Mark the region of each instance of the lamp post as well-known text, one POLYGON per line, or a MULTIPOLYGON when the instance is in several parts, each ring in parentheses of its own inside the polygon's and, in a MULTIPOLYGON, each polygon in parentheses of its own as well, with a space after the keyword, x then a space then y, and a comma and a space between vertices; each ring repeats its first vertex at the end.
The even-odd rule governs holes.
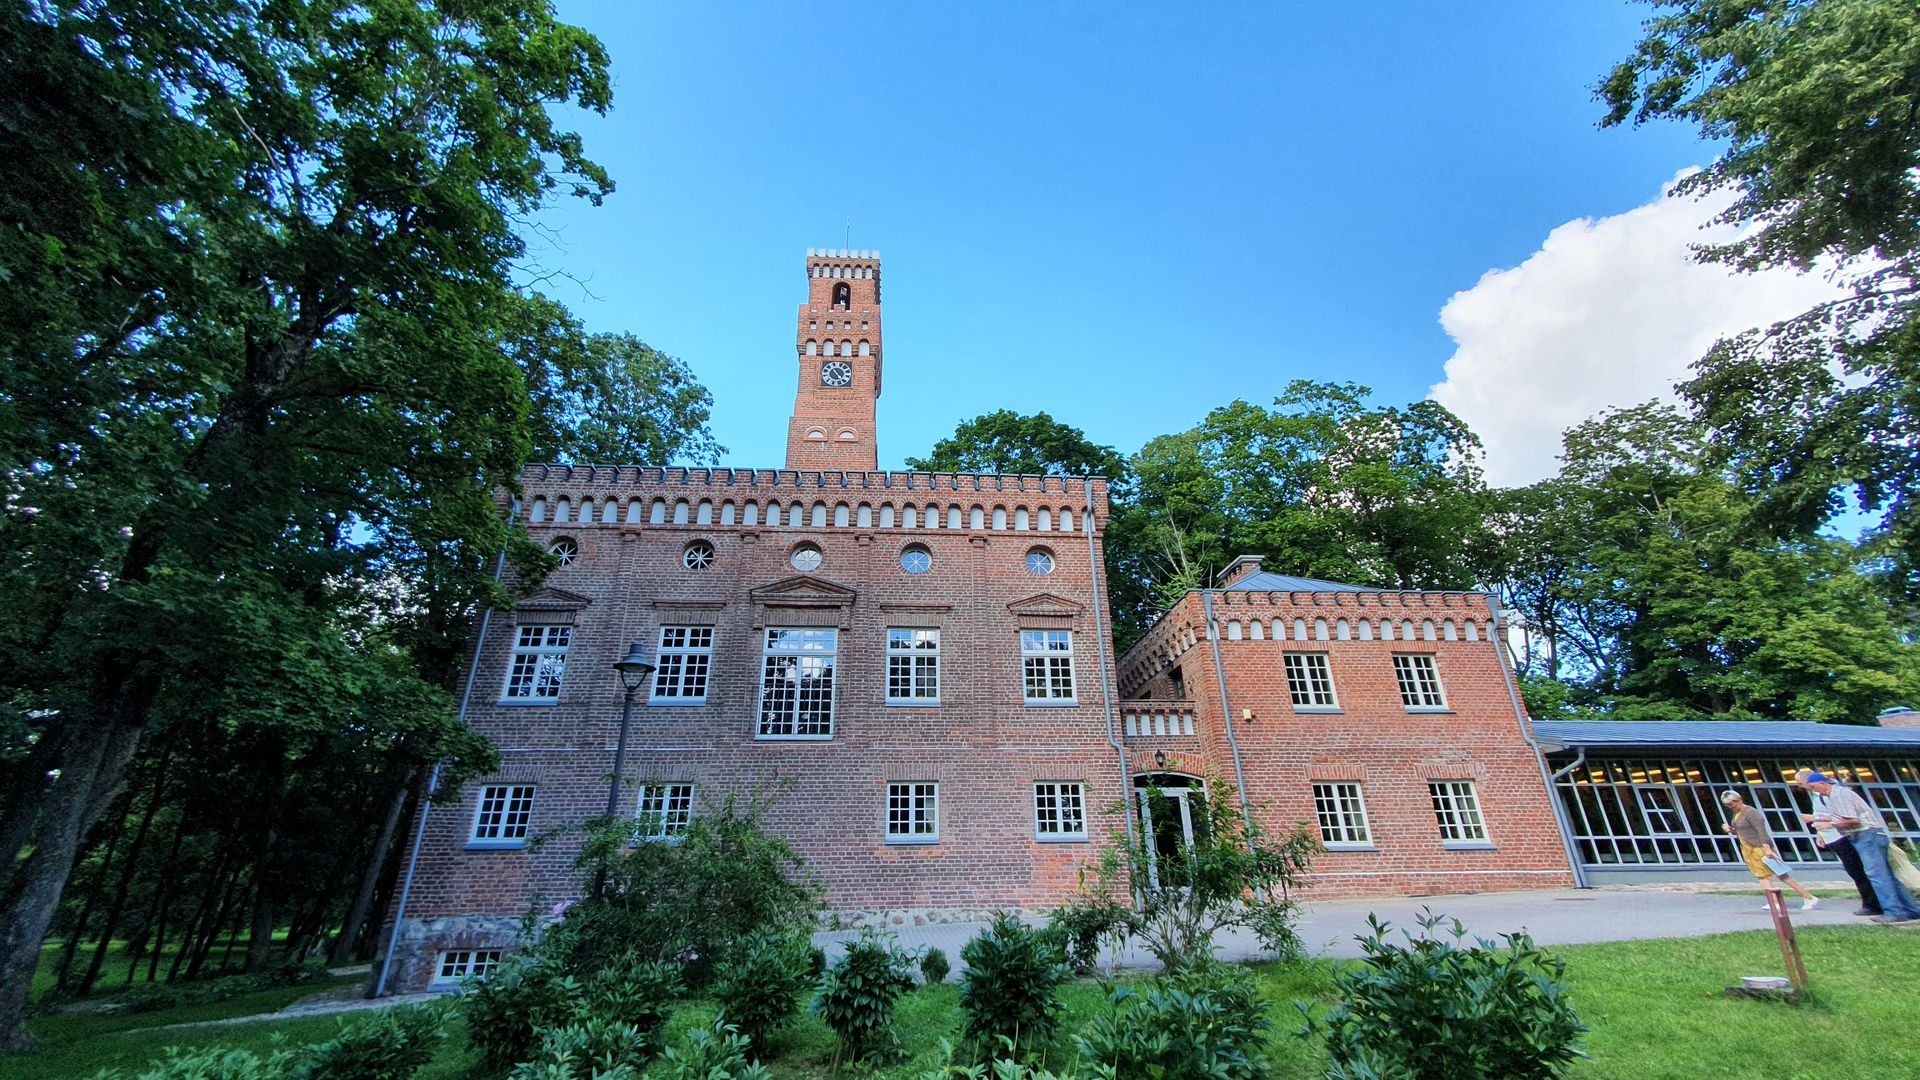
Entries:
MULTIPOLYGON (((631 643, 628 655, 613 664, 624 687, 622 714, 605 816, 611 821, 618 812, 625 755, 628 742, 633 704, 636 693, 656 668, 646 657, 641 641, 631 643)), ((593 897, 598 900, 604 897, 608 869, 603 861, 596 875, 593 897)))

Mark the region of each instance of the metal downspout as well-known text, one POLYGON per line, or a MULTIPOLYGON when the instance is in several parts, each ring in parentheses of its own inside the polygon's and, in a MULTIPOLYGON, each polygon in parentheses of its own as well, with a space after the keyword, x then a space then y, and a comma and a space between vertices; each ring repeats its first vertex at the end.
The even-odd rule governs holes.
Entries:
MULTIPOLYGON (((393 957, 403 922, 427 825, 433 797, 437 792, 442 763, 437 761, 431 771, 425 790, 418 824, 416 828, 393 920, 393 925, 372 996, 377 998, 385 994, 393 957)), ((493 609, 490 605, 483 612, 457 715, 458 720, 464 727, 481 654, 489 628, 493 609)), ((496 559, 493 580, 497 583, 503 575, 505 552, 504 546, 496 559)))
POLYGON ((1092 591, 1095 642, 1098 654, 1108 745, 1116 751, 1120 772, 1120 794, 1129 852, 1136 842, 1130 796, 1131 779, 1125 748, 1117 736, 1108 665, 1108 644, 1102 621, 1103 604, 1100 589, 1100 561, 1095 547, 1094 526, 1096 518, 1091 498, 1091 476, 1084 479, 1085 495, 1085 513, 1084 530, 1088 539, 1090 584, 1092 591))
POLYGON ((1223 712, 1224 729, 1230 745, 1238 797, 1243 817, 1243 826, 1251 830, 1252 824, 1250 804, 1244 781, 1241 754, 1233 724, 1219 642, 1219 634, 1213 611, 1212 590, 1203 590, 1201 594, 1218 693, 1223 712))
MULTIPOLYGON (((1491 593, 1482 594, 1493 615, 1494 633, 1491 644, 1504 679, 1519 730, 1530 749, 1541 777, 1561 838, 1564 853, 1577 888, 1585 889, 1590 887, 1581 861, 1577 856, 1572 836, 1571 823, 1555 786, 1555 779, 1560 773, 1549 775, 1543 753, 1535 738, 1521 702, 1506 650, 1506 628, 1497 596, 1491 593)), ((1574 765, 1584 760, 1584 748, 1574 765)))

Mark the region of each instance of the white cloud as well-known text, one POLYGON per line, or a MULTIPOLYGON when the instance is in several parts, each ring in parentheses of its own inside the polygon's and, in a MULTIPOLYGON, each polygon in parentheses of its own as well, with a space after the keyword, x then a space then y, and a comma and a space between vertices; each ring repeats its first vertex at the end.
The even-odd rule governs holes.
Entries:
POLYGON ((1472 288, 1455 294, 1440 312, 1440 322, 1458 346, 1429 396, 1459 414, 1484 441, 1489 483, 1523 485, 1556 473, 1562 431, 1606 408, 1674 396, 1673 386, 1719 337, 1779 321, 1839 292, 1821 275, 1776 271, 1743 275, 1692 261, 1690 245, 1734 236, 1730 227, 1699 228, 1732 200, 1726 194, 1699 201, 1664 193, 1652 202, 1615 216, 1571 221, 1554 229, 1536 252, 1515 268, 1489 270, 1472 288))

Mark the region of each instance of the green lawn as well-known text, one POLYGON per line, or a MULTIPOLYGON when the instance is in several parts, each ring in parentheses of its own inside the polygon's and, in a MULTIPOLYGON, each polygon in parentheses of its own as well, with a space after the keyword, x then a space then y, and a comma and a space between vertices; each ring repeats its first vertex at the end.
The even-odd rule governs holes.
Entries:
MULTIPOLYGON (((1567 959, 1573 999, 1592 1031, 1587 1044, 1592 1059, 1574 1067, 1572 1077, 1635 1080, 1680 1077, 1876 1080, 1920 1076, 1920 1050, 1913 1035, 1920 1013, 1912 982, 1920 969, 1920 931, 1873 927, 1812 927, 1799 932, 1816 993, 1799 1007, 1723 997, 1721 991, 1744 974, 1779 974, 1780 957, 1771 932, 1744 932, 1702 938, 1563 947, 1554 951, 1567 959)), ((276 1032, 298 1042, 324 1039, 343 1021, 333 1017, 157 1032, 155 1026, 281 1007, 314 987, 264 991, 227 1001, 147 1014, 47 1016, 33 1025, 45 1048, 0 1064, 0 1074, 20 1078, 85 1077, 103 1066, 137 1064, 154 1058, 163 1046, 235 1045, 265 1049, 276 1032)), ((1317 999, 1327 986, 1325 966, 1255 968, 1276 1009, 1276 1079, 1320 1076, 1318 1049, 1296 1038, 1295 998, 1317 999)), ((956 1029, 956 986, 916 990, 902 1002, 897 1019, 908 1062, 877 1074, 887 1078, 914 1078, 937 1062, 939 1040, 956 1029)), ((832 1053, 832 1036, 816 1018, 808 1017, 777 1040, 773 1072, 782 1079, 823 1076, 832 1053)), ((470 1075, 472 1062, 456 1022, 446 1047, 423 1077, 444 1080, 470 1075)), ((1103 992, 1096 984, 1080 983, 1063 990, 1069 1031, 1103 1006, 1103 992)), ((693 1002, 681 1008, 670 1023, 669 1036, 711 1021, 712 1007, 693 1002)))

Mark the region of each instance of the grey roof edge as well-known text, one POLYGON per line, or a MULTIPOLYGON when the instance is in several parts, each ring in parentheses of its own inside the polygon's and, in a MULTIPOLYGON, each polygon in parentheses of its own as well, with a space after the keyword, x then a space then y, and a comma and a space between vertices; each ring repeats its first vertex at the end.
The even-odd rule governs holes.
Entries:
POLYGON ((1792 721, 1535 721, 1532 727, 1540 742, 1559 748, 1625 747, 1876 747, 1905 748, 1920 754, 1920 728, 1885 728, 1876 726, 1792 721))

